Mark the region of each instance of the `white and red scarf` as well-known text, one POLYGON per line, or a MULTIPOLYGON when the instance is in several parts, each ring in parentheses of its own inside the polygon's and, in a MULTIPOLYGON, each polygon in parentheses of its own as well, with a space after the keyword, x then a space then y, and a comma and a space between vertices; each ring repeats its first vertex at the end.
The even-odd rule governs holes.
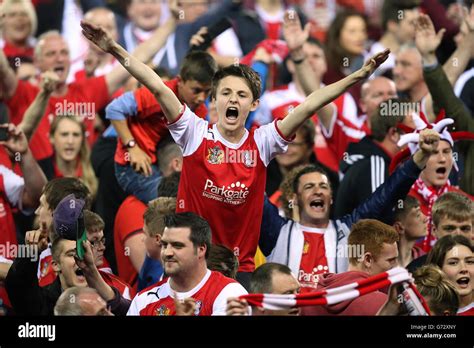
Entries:
POLYGON ((297 307, 323 305, 331 305, 346 301, 352 300, 361 296, 387 287, 393 284, 408 282, 410 287, 414 292, 426 313, 429 314, 430 312, 425 300, 419 293, 413 283, 413 279, 406 269, 401 267, 397 267, 385 272, 381 273, 362 280, 351 283, 335 288, 300 294, 249 294, 240 296, 240 299, 244 299, 251 305, 271 310, 283 310, 297 307))
POLYGON ((422 248, 426 251, 429 251, 436 240, 436 239, 432 234, 432 208, 437 199, 443 194, 449 191, 450 185, 449 179, 443 186, 436 188, 432 186, 427 186, 421 178, 419 178, 414 182, 413 188, 424 200, 428 205, 428 232, 423 242, 422 248))

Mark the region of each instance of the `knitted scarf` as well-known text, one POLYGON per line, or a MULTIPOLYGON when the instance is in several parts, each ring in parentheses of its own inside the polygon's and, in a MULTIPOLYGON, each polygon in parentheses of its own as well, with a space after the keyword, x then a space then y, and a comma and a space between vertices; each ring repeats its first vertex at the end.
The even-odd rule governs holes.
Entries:
POLYGON ((430 311, 424 299, 416 289, 412 282, 412 278, 406 269, 401 267, 397 267, 385 272, 381 273, 362 280, 341 286, 336 288, 326 289, 308 293, 283 295, 277 294, 249 294, 240 296, 240 299, 244 299, 251 305, 265 308, 271 310, 282 310, 297 307, 323 305, 331 305, 346 301, 352 300, 363 295, 373 292, 397 283, 407 282, 410 288, 416 296, 412 299, 419 312, 423 315, 429 315, 430 311))
POLYGON ((432 186, 428 187, 421 178, 418 178, 413 185, 413 189, 419 194, 420 194, 428 205, 428 215, 427 213, 428 221, 428 232, 424 239, 421 247, 424 251, 428 252, 431 248, 435 241, 435 237, 432 234, 432 208, 437 199, 444 193, 448 192, 450 185, 451 187, 449 180, 442 186, 438 188, 432 186))

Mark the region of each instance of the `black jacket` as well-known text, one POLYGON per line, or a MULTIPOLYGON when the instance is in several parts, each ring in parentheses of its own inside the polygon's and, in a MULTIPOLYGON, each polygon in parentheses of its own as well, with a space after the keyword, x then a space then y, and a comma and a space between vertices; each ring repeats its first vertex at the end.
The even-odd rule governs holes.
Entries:
POLYGON ((340 184, 335 203, 335 212, 334 216, 339 217, 351 212, 369 197, 380 185, 384 183, 389 174, 389 168, 391 160, 390 156, 379 146, 374 141, 370 136, 366 136, 358 143, 350 143, 347 150, 348 156, 343 159, 340 164, 340 169, 344 177, 340 184))
POLYGON ((18 258, 14 260, 5 280, 5 286, 11 303, 14 310, 17 315, 54 315, 54 307, 62 291, 59 277, 51 284, 45 287, 40 287, 38 281, 37 275, 38 261, 34 262, 29 258, 18 258))

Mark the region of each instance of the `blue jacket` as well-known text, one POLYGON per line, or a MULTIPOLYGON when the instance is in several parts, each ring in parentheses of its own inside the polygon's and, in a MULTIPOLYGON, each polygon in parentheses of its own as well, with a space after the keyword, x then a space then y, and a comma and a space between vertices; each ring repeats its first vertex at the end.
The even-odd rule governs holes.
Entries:
MULTIPOLYGON (((325 232, 326 254, 330 253, 335 259, 329 272, 340 273, 346 271, 348 267, 348 259, 344 253, 347 248, 347 241, 352 224, 361 219, 376 219, 386 223, 391 223, 390 218, 392 209, 399 201, 404 200, 411 187, 418 177, 421 171, 411 158, 394 172, 369 198, 350 213, 340 218, 330 221, 327 231, 331 229, 335 232, 332 236, 325 232), (337 249, 328 251, 328 243, 337 249)), ((287 264, 297 275, 299 266, 298 257, 301 258, 301 248, 298 248, 298 234, 302 234, 299 230, 299 224, 292 220, 281 217, 276 207, 265 197, 259 246, 268 261, 287 264)), ((328 258, 328 263, 332 262, 328 258)))

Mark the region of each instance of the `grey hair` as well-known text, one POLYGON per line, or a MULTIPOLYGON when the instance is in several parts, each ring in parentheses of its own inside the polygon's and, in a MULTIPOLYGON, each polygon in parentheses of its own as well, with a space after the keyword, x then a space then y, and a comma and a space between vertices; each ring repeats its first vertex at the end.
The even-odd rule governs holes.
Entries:
POLYGON ((62 293, 58 299, 54 308, 54 316, 80 316, 84 315, 83 309, 80 305, 80 296, 84 294, 90 293, 99 295, 96 289, 91 288, 87 287, 72 287, 67 289, 62 293))
POLYGON ((50 37, 59 37, 63 39, 62 35, 61 34, 58 30, 52 30, 45 32, 38 37, 36 47, 35 45, 34 52, 34 57, 37 58, 41 55, 42 51, 42 41, 43 41, 50 37))

